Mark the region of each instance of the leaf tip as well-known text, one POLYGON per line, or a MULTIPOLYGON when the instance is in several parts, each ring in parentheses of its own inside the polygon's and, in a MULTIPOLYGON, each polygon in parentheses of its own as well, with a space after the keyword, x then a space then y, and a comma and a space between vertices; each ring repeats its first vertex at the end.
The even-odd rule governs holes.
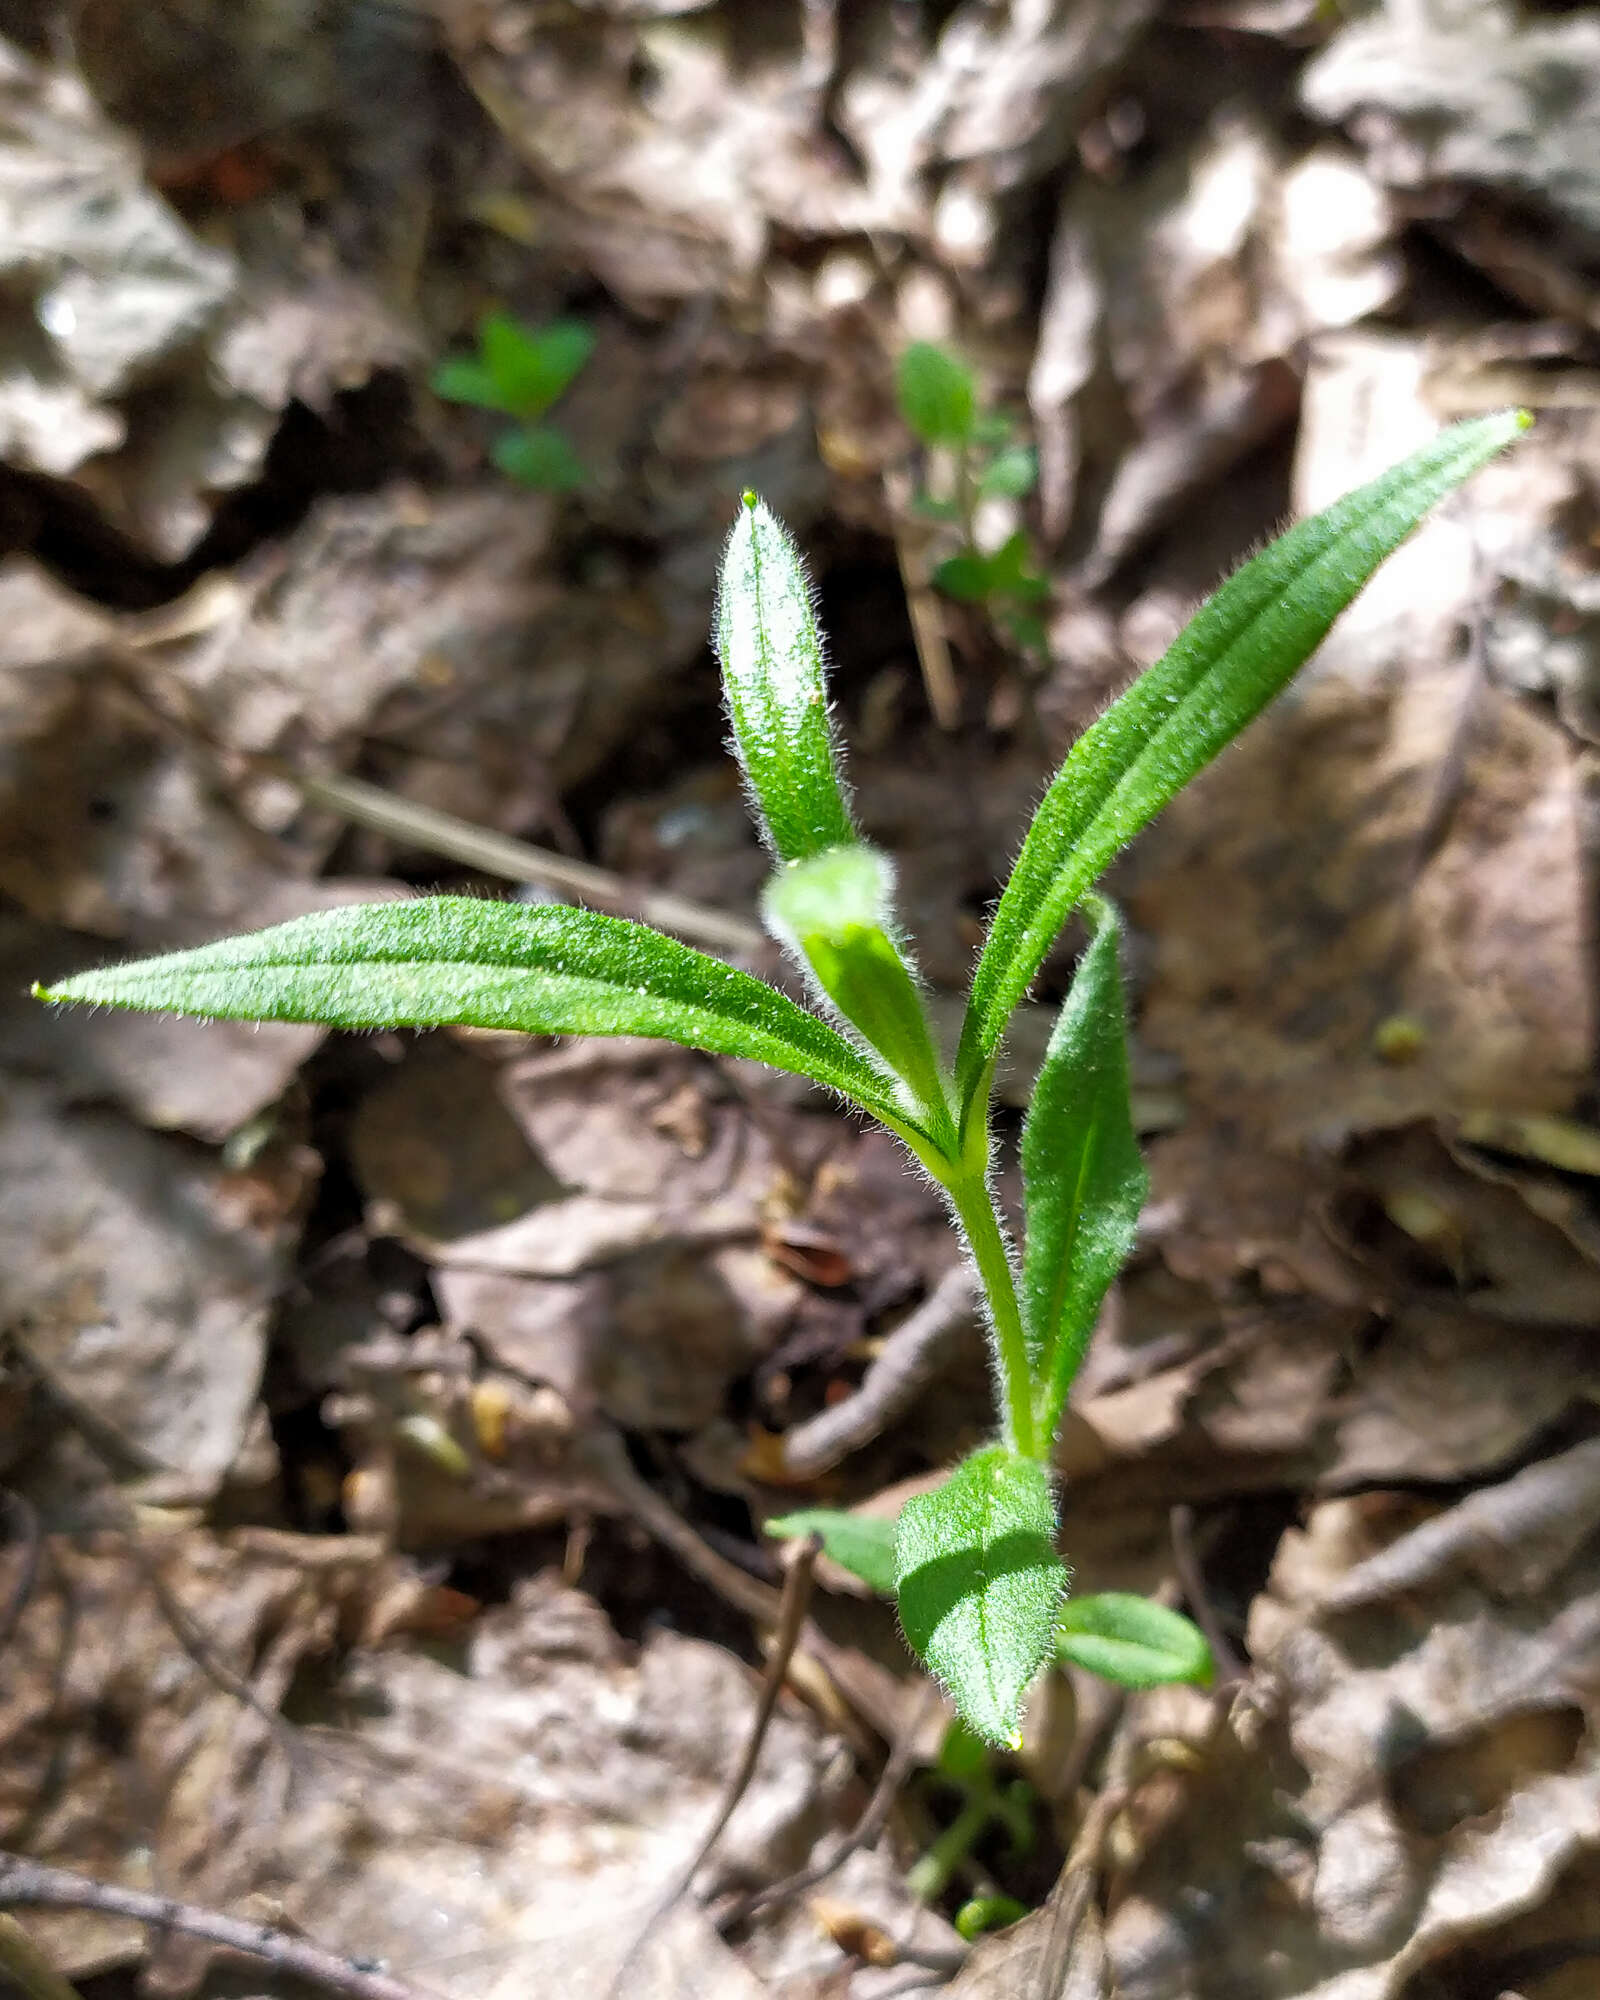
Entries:
POLYGON ((752 513, 756 511, 761 504, 758 494, 752 489, 745 489, 741 496, 741 503, 744 508, 752 513))

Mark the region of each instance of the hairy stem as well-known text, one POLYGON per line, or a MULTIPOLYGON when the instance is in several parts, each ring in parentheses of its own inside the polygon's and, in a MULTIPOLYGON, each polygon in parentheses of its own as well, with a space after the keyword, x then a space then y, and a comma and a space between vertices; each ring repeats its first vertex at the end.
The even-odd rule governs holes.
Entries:
POLYGON ((1006 1442, 1024 1457, 1038 1458, 1040 1450, 1032 1403, 1029 1367, 1014 1270, 985 1177, 979 1175, 950 1180, 946 1185, 958 1219, 967 1238, 987 1301, 999 1371, 1006 1442))

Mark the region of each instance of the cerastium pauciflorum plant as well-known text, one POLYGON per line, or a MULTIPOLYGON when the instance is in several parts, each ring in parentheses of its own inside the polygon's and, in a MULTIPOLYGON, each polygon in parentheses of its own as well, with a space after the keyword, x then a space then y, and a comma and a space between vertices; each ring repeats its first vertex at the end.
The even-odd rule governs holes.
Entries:
POLYGON ((1033 447, 1016 443, 1013 424, 1001 413, 981 407, 975 373, 957 354, 930 342, 915 342, 902 353, 895 385, 902 416, 930 459, 943 460, 952 488, 941 498, 923 485, 913 498, 913 510, 925 519, 947 523, 959 532, 960 546, 936 565, 930 578, 936 588, 960 602, 982 605, 1019 645, 1037 653, 1045 651, 1048 636, 1037 609, 1050 592, 1047 579, 1037 572, 1027 533, 1018 526, 997 547, 979 547, 979 508, 984 501, 1024 499, 1037 482, 1037 460, 1033 447))
POLYGON ((1050 1659, 1066 1656, 1133 1685, 1204 1671, 1185 1622, 1123 1594, 1067 1603, 1050 1455, 1103 1296, 1131 1247, 1146 1183, 1130 1118, 1117 916, 1092 887, 1115 854, 1286 684, 1368 578, 1436 502, 1512 440, 1527 419, 1513 411, 1459 423, 1385 475, 1286 533, 1221 586, 1170 648, 1076 743, 1040 804, 988 927, 953 1061, 937 1045, 895 906, 893 864, 863 838, 852 812, 826 698, 821 642, 802 565, 783 526, 752 494, 741 508, 723 557, 717 634, 735 746, 774 866, 762 913, 804 974, 817 1005, 808 1010, 765 982, 641 925, 586 910, 449 897, 335 909, 189 951, 74 976, 40 997, 215 1017, 313 1022, 349 1029, 464 1024, 546 1035, 643 1035, 762 1062, 813 1080, 881 1121, 942 1190, 981 1283, 998 1409, 998 1435, 880 1531, 835 1517, 827 1540, 841 1558, 894 1591, 906 1637, 981 1735, 1014 1743, 1028 1685, 1050 1659), (1085 918, 1091 938, 1053 1032, 1021 1134, 1025 1230, 1019 1257, 993 1200, 990 1086, 1007 1024, 1072 912, 1085 918))
POLYGON ((585 322, 568 319, 533 328, 504 313, 489 313, 479 322, 477 355, 446 357, 431 372, 430 387, 442 399, 500 413, 513 422, 494 442, 490 456, 499 469, 525 486, 552 492, 569 492, 584 484, 585 470, 564 430, 543 420, 586 364, 595 346, 595 334, 585 322))

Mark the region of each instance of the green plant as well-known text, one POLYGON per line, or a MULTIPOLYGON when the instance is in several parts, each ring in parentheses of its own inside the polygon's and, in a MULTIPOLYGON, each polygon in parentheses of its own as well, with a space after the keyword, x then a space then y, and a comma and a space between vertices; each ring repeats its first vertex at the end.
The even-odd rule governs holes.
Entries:
MULTIPOLYGON (((962 1462, 939 1489, 908 1502, 895 1528, 892 1580, 905 1633, 981 1735, 1013 1743, 1027 1686, 1072 1630, 1079 1657, 1087 1633, 1061 1619, 1068 1575, 1058 1554, 1050 1456, 1071 1383, 1105 1291, 1132 1243, 1145 1182, 1130 1120, 1116 915, 1091 887, 1118 851, 1281 690, 1373 571, 1437 501, 1513 439, 1526 419, 1507 412, 1456 425, 1392 471, 1288 532, 1221 586, 1169 650, 1076 743, 1039 807, 989 925, 952 1064, 938 1050, 894 909, 892 865, 862 839, 844 789, 824 685, 821 644, 800 560, 780 523, 748 494, 723 560, 717 634, 735 740, 754 810, 776 864, 763 904, 767 922, 797 959, 819 1005, 809 1010, 762 981, 638 924, 578 909, 445 898, 331 910, 187 952, 74 976, 40 997, 232 1018, 313 1021, 348 1028, 466 1024, 541 1034, 644 1034, 810 1077, 883 1122, 942 1190, 982 1280, 1000 1419, 999 1436, 962 1462), (990 1087, 1006 1026, 1073 910, 1086 914, 1092 937, 1053 1033, 1022 1133, 1026 1231, 1019 1261, 991 1193, 990 1087)), ((1099 1638, 1116 1641, 1115 1621, 1101 1614, 1099 1638)), ((1119 1667, 1107 1645, 1096 1670, 1119 1667)))
POLYGON ((524 485, 541 490, 569 491, 581 484, 586 473, 564 431, 541 420, 584 367, 594 347, 594 332, 582 321, 562 320, 534 329, 503 313, 490 313, 479 322, 477 355, 445 358, 433 370, 429 385, 440 398, 504 414, 516 423, 495 440, 491 454, 498 468, 524 485))
POLYGON ((1032 490, 1038 473, 1034 449, 1016 441, 1013 425, 1001 414, 981 410, 974 375, 960 358, 934 343, 916 342, 902 353, 897 374, 898 400, 905 421, 924 447, 950 455, 954 493, 942 498, 920 490, 912 505, 926 518, 958 525, 962 546, 935 566, 931 579, 937 588, 958 601, 984 605, 1020 645, 1042 651, 1046 637, 1035 607, 1048 595, 1048 582, 1033 568, 1033 555, 1025 532, 1018 529, 996 548, 986 551, 979 546, 977 516, 978 502, 995 497, 1022 499, 1032 490))
MULTIPOLYGON (((952 1819, 908 1870, 906 1880, 909 1893, 930 1905, 942 1897, 985 1835, 996 1829, 1004 1833, 1013 1857, 1023 1858, 1035 1847, 1037 1795, 1025 1779, 1001 1779, 990 1747, 957 1718, 946 1731, 931 1777, 936 1785, 955 1794, 959 1803, 952 1819)), ((970 1936, 1025 1915, 1025 1907, 1011 1897, 989 1896, 963 1905, 964 1935, 970 1936)))
MULTIPOLYGON (((1060 1665, 1076 1665, 1132 1690, 1174 1683, 1209 1684, 1215 1672, 1209 1644, 1191 1620, 1145 1598, 1119 1591, 1069 1596, 1060 1608, 1053 1637, 1053 1658, 1060 1665)), ((818 1508, 800 1510, 767 1520, 766 1531, 778 1539, 817 1534, 826 1555, 885 1597, 896 1596, 901 1539, 899 1518, 818 1508)))

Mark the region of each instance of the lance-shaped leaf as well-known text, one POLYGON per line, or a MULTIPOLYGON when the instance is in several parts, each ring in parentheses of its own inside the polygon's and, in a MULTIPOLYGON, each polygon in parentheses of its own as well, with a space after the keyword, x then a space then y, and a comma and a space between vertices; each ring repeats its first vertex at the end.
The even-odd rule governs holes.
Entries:
POLYGON ((892 935, 893 869, 886 855, 858 843, 831 850, 780 870, 770 881, 763 899, 763 915, 769 929, 800 961, 826 997, 905 1084, 915 1111, 934 1123, 948 1122, 942 1079, 923 1003, 909 968, 892 935))
POLYGON ((962 1104, 968 1102, 1010 1019, 1072 908, 1117 852, 1282 689, 1375 570, 1439 500, 1508 444, 1529 421, 1523 412, 1504 412, 1455 425, 1389 472, 1291 530, 1241 569, 1205 604, 1172 646, 1075 745, 1036 813, 993 919, 974 981, 956 1066, 962 1104))
POLYGON ((1203 1634, 1188 1618, 1134 1593, 1109 1592, 1072 1598, 1059 1614, 1055 1652, 1062 1663, 1075 1664, 1121 1686, 1137 1690, 1181 1682, 1208 1685, 1214 1676, 1214 1658, 1203 1634))
POLYGON ((1105 1294, 1132 1247, 1148 1181, 1131 1119, 1124 1005, 1118 958, 1120 926, 1111 904, 1091 896, 1086 908, 1096 928, 1051 1035, 1024 1125, 1021 1148, 1025 1195, 1025 1236, 1021 1304, 1030 1364, 1038 1391, 1036 1414, 1041 1437, 1053 1438, 1105 1294))
POLYGON ((1054 1547, 1055 1517, 1047 1470, 1042 1464, 995 1445, 973 1454, 934 1492, 908 1499, 899 1517, 896 1553, 898 1606, 908 1643, 951 1694, 964 1721, 990 1740, 1015 1748, 1026 1690, 1054 1649, 1057 1618, 1068 1578, 1054 1547))
POLYGON ((721 567, 715 633, 736 750, 764 838, 780 863, 800 860, 858 839, 844 796, 826 703, 822 643, 801 558, 785 528, 755 495, 747 494, 726 546, 721 567))
POLYGON ((195 949, 74 975, 38 997, 231 1019, 315 1022, 342 1028, 467 1025, 538 1034, 640 1035, 724 1055, 746 1057, 808 1077, 904 1124, 904 1111, 884 1103, 885 1085, 855 1049, 828 1025, 758 979, 638 924, 584 910, 447 897, 328 910, 195 949))
POLYGON ((896 1518, 866 1515, 831 1509, 807 1509, 767 1520, 764 1531, 773 1537, 790 1538, 817 1533, 827 1556, 883 1596, 894 1596, 896 1577, 896 1518))

